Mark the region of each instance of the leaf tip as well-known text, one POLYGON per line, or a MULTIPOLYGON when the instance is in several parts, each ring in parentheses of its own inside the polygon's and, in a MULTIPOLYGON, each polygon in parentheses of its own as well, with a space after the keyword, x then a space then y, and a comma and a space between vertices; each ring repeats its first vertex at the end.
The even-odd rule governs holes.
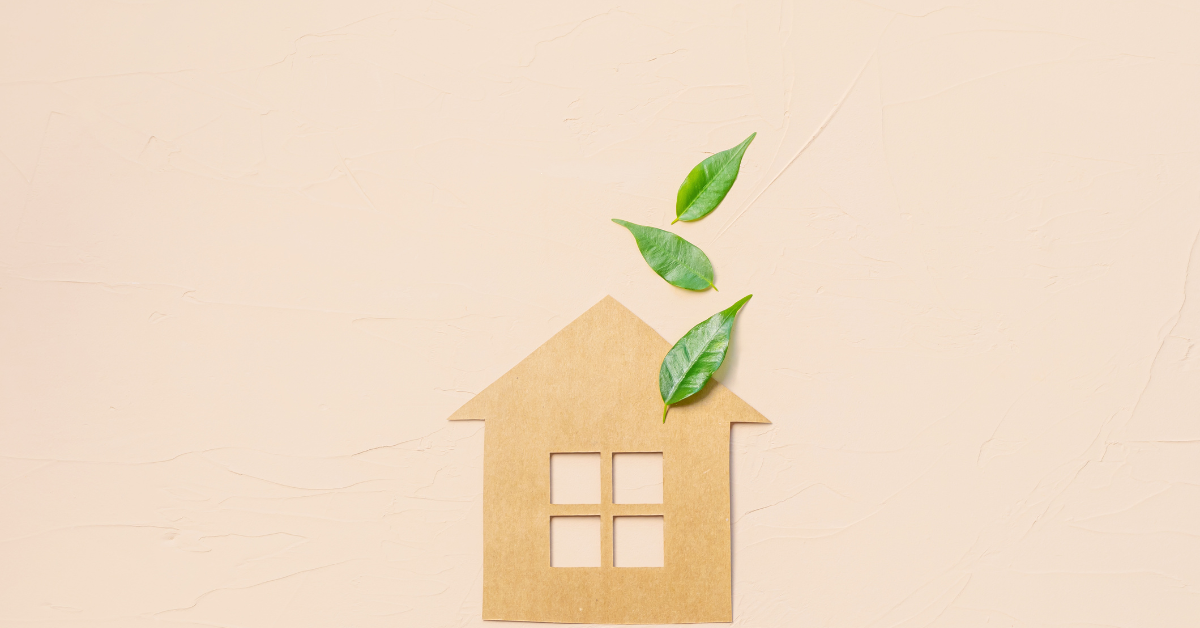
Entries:
POLYGON ((733 304, 727 311, 731 311, 735 314, 752 298, 753 294, 751 294, 744 297, 733 304))

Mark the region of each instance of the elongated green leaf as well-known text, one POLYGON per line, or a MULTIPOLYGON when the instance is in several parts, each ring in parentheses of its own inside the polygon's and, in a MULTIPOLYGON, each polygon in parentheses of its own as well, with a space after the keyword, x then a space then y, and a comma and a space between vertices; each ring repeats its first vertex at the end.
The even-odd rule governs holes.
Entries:
POLYGON ((669 406, 685 399, 700 391, 723 362, 731 340, 733 323, 738 312, 753 295, 748 295, 728 308, 716 314, 692 328, 675 344, 663 359, 659 375, 660 393, 664 403, 663 420, 664 424, 669 406))
POLYGON ((682 288, 699 291, 712 287, 716 289, 713 283, 713 268, 709 259, 702 250, 681 237, 672 233, 652 227, 639 225, 614 218, 613 222, 625 227, 632 233, 645 260, 654 271, 670 284, 682 288))
POLYGON ((671 222, 698 220, 713 211, 723 200, 737 179, 743 155, 757 133, 753 133, 734 148, 719 152, 705 159, 691 170, 679 188, 677 195, 676 221, 671 222))

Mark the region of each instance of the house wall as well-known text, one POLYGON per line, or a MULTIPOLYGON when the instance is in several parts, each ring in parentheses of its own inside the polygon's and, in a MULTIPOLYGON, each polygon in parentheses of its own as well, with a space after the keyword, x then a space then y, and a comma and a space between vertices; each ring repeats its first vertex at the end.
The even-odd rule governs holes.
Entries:
POLYGON ((749 292, 721 380, 773 422, 732 427, 731 516, 734 626, 873 628, 1195 628, 1200 612, 1200 262, 1200 8, 1194 0, 533 1, 460 0, 5 0, 0 3, 0 625, 66 628, 482 627, 484 447, 488 426, 444 419, 608 293, 670 339, 749 292), (672 229, 708 252, 720 292, 682 293, 654 276, 612 217, 672 229), (695 163, 757 131, 731 195, 705 220, 671 226, 677 184, 695 163))
POLYGON ((602 434, 584 440, 564 435, 539 439, 538 449, 509 447, 508 431, 518 428, 505 419, 487 421, 485 455, 483 614, 484 619, 524 619, 536 621, 623 623, 726 622, 732 620, 728 467, 729 453, 728 424, 688 422, 682 417, 679 428, 666 428, 666 438, 653 433, 631 440, 605 438, 602 434), (549 501, 549 457, 552 452, 597 451, 601 454, 601 504, 557 505, 549 501), (662 451, 664 500, 662 504, 612 504, 611 456, 614 451, 662 451), (664 565, 660 568, 620 568, 613 565, 613 516, 663 515, 664 565), (599 515, 601 520, 601 567, 551 567, 549 524, 550 516, 599 515))

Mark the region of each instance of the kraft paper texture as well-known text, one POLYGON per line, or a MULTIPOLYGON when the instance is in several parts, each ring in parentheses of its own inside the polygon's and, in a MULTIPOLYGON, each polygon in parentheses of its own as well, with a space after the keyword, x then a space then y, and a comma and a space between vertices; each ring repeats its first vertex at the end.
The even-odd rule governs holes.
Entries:
POLYGON ((729 445, 730 422, 769 423, 767 419, 714 380, 695 397, 673 407, 663 424, 657 378, 661 360, 672 345, 614 299, 607 296, 457 411, 450 420, 485 420, 483 618, 552 622, 636 624, 718 622, 732 621, 730 532, 729 445), (663 504, 612 504, 612 456, 614 452, 663 452, 663 504), (613 567, 613 516, 662 515, 664 519, 664 566, 660 568, 613 567), (551 568, 549 518, 568 515, 601 516, 601 567, 551 568), (568 452, 599 452, 601 457, 601 504, 550 504, 550 454, 568 452))

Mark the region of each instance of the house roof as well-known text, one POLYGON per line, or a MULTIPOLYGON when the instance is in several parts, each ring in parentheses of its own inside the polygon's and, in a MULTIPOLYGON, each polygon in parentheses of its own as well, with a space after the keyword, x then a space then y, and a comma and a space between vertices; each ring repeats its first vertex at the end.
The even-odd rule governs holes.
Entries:
MULTIPOLYGON (((605 405, 618 403, 626 408, 633 407, 658 422, 662 406, 658 391, 658 372, 661 361, 672 345, 643 321, 610 296, 606 296, 451 415, 448 420, 486 420, 529 410, 531 396, 540 399, 533 403, 548 404, 559 409, 584 404, 605 405)), ((765 417, 714 379, 701 393, 672 407, 668 422, 673 417, 699 419, 708 422, 771 423, 765 417)))

